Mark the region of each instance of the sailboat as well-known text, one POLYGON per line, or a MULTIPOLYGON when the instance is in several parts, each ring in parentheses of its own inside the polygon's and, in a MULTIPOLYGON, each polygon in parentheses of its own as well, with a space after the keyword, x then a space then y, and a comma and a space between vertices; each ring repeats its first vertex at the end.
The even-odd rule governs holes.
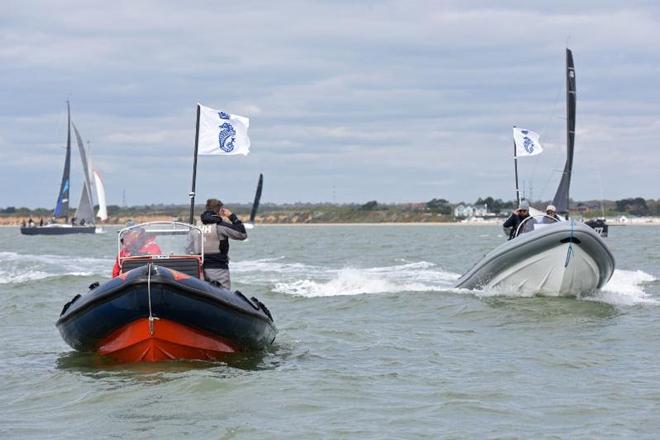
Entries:
POLYGON ((530 209, 530 213, 512 234, 512 239, 494 249, 458 280, 456 287, 470 289, 486 288, 527 295, 564 296, 582 296, 587 295, 602 287, 611 277, 615 267, 614 257, 599 234, 590 227, 569 217, 569 191, 572 171, 575 135, 576 91, 575 69, 571 50, 566 48, 567 153, 567 157, 562 176, 553 201, 558 213, 563 215, 564 219, 547 216, 537 210, 530 209))
POLYGON ((97 170, 92 168, 82 141, 79 131, 71 119, 69 102, 67 100, 67 141, 63 173, 57 200, 53 214, 53 221, 43 226, 27 225, 19 229, 23 235, 59 235, 85 233, 90 234, 96 232, 96 220, 97 216, 103 221, 107 219, 107 209, 105 199, 105 191, 103 183, 97 170), (83 185, 80 200, 74 217, 69 220, 70 167, 71 163, 71 127, 73 130, 82 164, 83 178, 83 185), (99 206, 98 215, 94 214, 93 191, 95 185, 99 206), (92 169, 96 185, 91 184, 90 169, 92 169), (64 223, 58 223, 57 219, 64 219, 64 223))

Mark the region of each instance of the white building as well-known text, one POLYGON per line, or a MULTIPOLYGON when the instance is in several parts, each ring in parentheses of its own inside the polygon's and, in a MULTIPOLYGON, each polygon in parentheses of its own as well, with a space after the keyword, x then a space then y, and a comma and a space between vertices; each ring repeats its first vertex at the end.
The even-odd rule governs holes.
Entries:
POLYGON ((488 209, 486 204, 476 206, 460 204, 454 208, 454 217, 460 217, 464 218, 475 217, 484 217, 488 215, 488 209))

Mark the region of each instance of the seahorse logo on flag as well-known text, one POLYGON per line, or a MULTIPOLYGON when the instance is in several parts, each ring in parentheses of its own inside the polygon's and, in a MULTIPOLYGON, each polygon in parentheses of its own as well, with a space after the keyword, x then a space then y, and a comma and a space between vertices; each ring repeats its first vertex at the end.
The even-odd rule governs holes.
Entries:
POLYGON ((236 132, 233 126, 229 122, 225 122, 219 126, 220 130, 219 135, 219 148, 224 152, 228 153, 234 150, 234 145, 236 132))

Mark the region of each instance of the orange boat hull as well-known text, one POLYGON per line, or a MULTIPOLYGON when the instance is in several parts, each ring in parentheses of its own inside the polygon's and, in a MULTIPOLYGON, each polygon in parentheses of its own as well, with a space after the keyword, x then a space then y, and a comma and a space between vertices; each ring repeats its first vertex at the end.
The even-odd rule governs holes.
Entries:
POLYGON ((100 355, 107 356, 121 362, 154 362, 168 360, 185 359, 216 360, 228 354, 239 352, 239 348, 227 340, 187 326, 165 319, 154 320, 151 329, 149 318, 140 318, 115 331, 102 340, 97 350, 100 355))

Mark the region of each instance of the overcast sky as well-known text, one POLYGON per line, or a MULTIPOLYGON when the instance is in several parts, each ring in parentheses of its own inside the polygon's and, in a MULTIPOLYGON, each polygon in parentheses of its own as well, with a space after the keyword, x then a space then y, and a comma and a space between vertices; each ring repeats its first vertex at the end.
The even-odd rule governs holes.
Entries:
MULTIPOLYGON (((490 195, 508 200, 514 197, 511 125, 521 126, 540 132, 545 152, 519 161, 521 179, 534 199, 552 199, 565 158, 564 62, 567 43, 574 53, 577 82, 577 131, 572 198, 660 197, 660 8, 652 2, 591 1, 521 2, 462 1, 190 2, 110 1, 4 1, 0 8, 0 206, 52 207, 55 203, 63 165, 66 136, 65 100, 70 99, 73 119, 91 149, 94 162, 103 174, 110 204, 121 204, 124 190, 127 204, 186 203, 191 179, 196 102, 251 118, 252 153, 246 157, 199 157, 198 196, 245 202, 251 199, 259 172, 265 173, 264 202, 329 201, 426 201, 439 196, 455 202, 490 195)), ((72 200, 78 200, 81 180, 79 157, 73 150, 72 200)))

